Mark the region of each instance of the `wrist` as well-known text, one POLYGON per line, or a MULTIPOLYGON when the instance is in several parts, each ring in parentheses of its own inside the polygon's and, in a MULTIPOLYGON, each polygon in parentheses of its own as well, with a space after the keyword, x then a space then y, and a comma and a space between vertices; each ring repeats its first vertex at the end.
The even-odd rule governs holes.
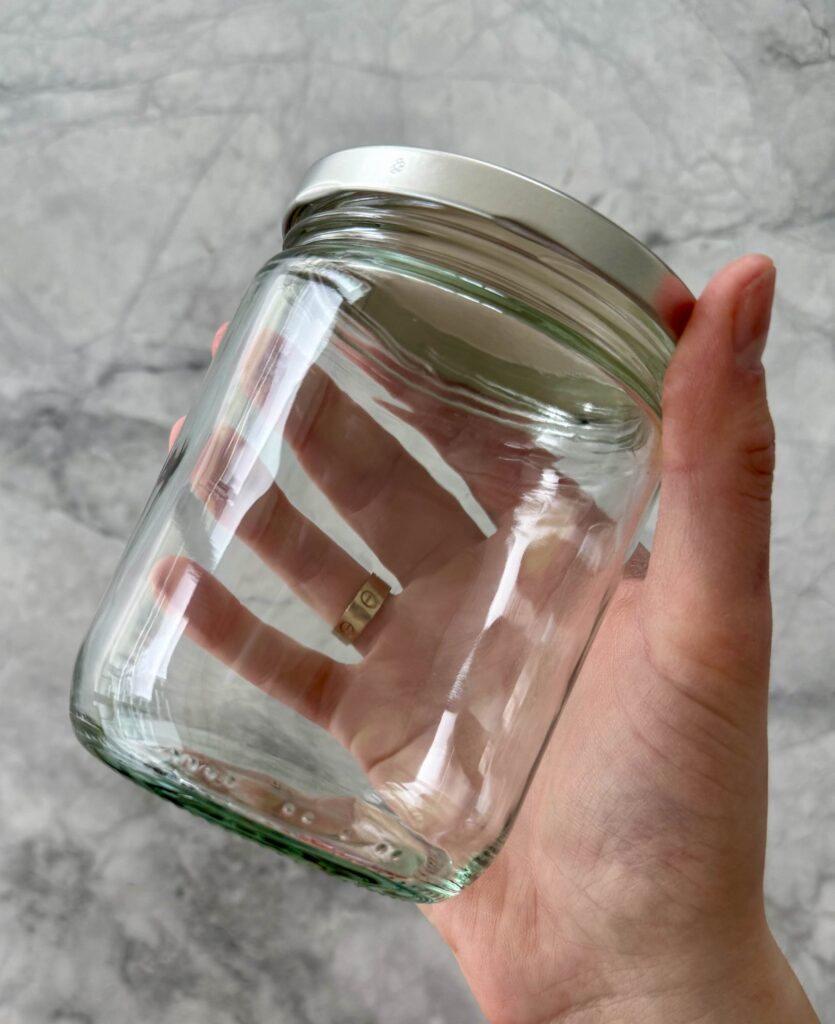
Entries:
POLYGON ((821 1024, 795 974, 769 932, 760 939, 729 948, 718 948, 707 955, 675 956, 649 964, 636 961, 607 972, 606 993, 569 1008, 548 1024, 716 1024, 821 1024))

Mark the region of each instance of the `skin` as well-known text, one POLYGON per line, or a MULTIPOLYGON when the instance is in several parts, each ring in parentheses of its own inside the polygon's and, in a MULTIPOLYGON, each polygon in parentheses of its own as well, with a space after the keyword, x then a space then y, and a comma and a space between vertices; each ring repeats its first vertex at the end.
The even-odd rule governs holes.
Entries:
MULTIPOLYGON (((768 564, 774 443, 761 358, 769 322, 776 273, 768 257, 754 255, 735 261, 714 276, 696 305, 665 376, 661 504, 651 560, 639 551, 617 590, 558 724, 559 742, 550 743, 509 838, 489 870, 453 900, 421 908, 454 953, 475 996, 491 1024, 737 1023, 804 1024, 818 1019, 770 932, 764 912, 763 879, 767 801, 767 717, 771 622, 768 564)), ((506 491, 475 471, 479 457, 462 433, 442 432, 415 407, 406 415, 451 461, 469 469, 471 489, 498 527, 485 541, 394 452, 378 474, 374 465, 348 466, 344 477, 328 469, 334 434, 318 439, 289 422, 287 430, 301 460, 342 514, 361 532, 404 585, 356 642, 364 657, 361 688, 353 674, 261 624, 216 581, 183 559, 166 559, 155 568, 154 581, 163 602, 181 607, 193 638, 227 665, 332 732, 373 776, 411 778, 426 752, 444 695, 421 692, 428 715, 397 722, 393 710, 409 700, 410 673, 401 670, 392 689, 393 666, 427 662, 463 594, 490 593, 511 527, 510 511, 530 481, 518 480, 506 491), (406 545, 402 529, 389 534, 367 510, 403 491, 406 473, 413 505, 392 517, 435 526, 406 545), (289 689, 286 677, 311 679, 308 687, 289 689), (366 495, 350 490, 349 480, 365 480, 366 495)), ((236 523, 240 535, 330 623, 367 574, 269 490, 236 523)), ((577 553, 554 535, 546 544, 545 574, 540 552, 520 569, 530 608, 542 610, 553 595, 548 581, 563 575, 577 553)), ((232 512, 227 492, 217 487, 218 467, 238 442, 228 433, 215 436, 196 469, 193 485, 219 519, 232 512)), ((454 767, 464 784, 477 785, 482 739, 462 714, 454 767)), ((606 520, 568 482, 566 498, 578 530, 606 520)), ((530 639, 528 621, 518 621, 497 645, 507 659, 530 639)), ((502 662, 491 655, 485 687, 502 699, 502 662)), ((368 425, 347 408, 333 411, 361 435, 368 425)), ((326 409, 340 401, 324 381, 312 381, 326 409)))

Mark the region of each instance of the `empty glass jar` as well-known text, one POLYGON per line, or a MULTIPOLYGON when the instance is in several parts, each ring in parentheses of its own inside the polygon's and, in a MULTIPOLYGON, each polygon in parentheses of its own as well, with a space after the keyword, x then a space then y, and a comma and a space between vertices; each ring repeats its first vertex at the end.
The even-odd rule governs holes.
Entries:
POLYGON ((662 262, 618 227, 560 192, 497 167, 442 153, 379 146, 331 155, 313 168, 286 217, 284 249, 259 271, 232 321, 78 656, 71 706, 72 722, 82 743, 107 763, 166 798, 276 849, 400 897, 427 902, 454 895, 481 872, 503 843, 657 484, 661 378, 692 297, 662 262))

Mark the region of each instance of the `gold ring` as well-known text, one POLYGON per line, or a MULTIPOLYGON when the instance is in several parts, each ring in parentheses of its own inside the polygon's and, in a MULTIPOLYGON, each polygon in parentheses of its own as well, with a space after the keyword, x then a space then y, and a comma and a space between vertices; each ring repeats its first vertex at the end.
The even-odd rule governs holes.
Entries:
POLYGON ((334 634, 346 644, 352 644, 377 614, 390 592, 390 587, 375 574, 371 574, 363 584, 346 608, 333 630, 334 634))

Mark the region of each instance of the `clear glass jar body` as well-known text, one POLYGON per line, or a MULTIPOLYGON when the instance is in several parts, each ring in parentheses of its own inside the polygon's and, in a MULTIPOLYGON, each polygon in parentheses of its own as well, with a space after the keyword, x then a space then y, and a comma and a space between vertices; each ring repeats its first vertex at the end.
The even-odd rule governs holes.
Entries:
POLYGON ((509 830, 658 481, 659 386, 673 344, 655 319, 591 270, 538 239, 469 213, 421 201, 348 193, 307 210, 289 232, 284 251, 260 271, 235 315, 79 653, 70 709, 80 741, 103 760, 166 798, 265 844, 394 895, 425 902, 453 896, 488 864, 509 830), (352 637, 342 614, 365 594, 374 616, 352 637))

